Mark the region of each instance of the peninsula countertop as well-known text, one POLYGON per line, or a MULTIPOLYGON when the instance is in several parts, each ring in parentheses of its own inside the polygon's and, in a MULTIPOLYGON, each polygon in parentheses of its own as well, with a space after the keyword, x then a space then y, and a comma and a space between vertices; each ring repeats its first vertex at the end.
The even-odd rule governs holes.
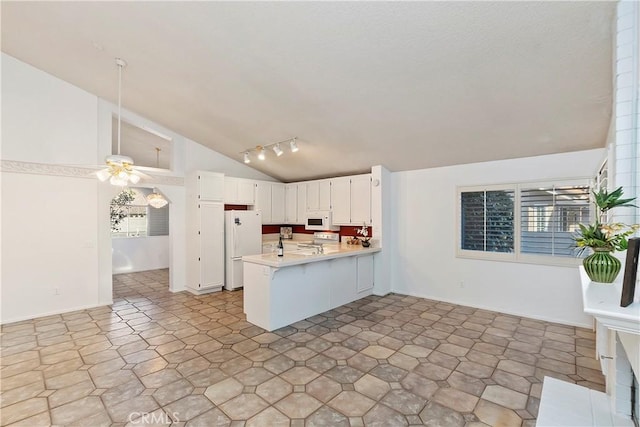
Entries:
POLYGON ((311 263, 346 257, 363 255, 376 253, 381 251, 381 247, 370 247, 366 248, 359 245, 350 245, 342 243, 338 244, 324 245, 324 253, 317 253, 312 249, 303 249, 295 251, 285 252, 284 256, 280 257, 272 253, 257 255, 243 256, 242 261, 277 268, 311 263))

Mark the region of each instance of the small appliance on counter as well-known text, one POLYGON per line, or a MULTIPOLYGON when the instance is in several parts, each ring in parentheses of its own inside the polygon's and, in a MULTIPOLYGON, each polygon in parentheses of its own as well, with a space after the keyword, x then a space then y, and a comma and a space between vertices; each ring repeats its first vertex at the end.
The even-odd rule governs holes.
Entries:
POLYGON ((292 239, 293 237, 292 227, 280 227, 280 237, 283 239, 292 239))

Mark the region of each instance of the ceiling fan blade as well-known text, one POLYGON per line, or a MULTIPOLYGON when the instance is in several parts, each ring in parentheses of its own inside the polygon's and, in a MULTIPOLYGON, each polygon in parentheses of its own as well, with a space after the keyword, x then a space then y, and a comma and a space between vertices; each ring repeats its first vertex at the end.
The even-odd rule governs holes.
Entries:
POLYGON ((134 167, 132 170, 132 173, 136 175, 137 175, 144 180, 149 181, 150 181, 154 179, 149 175, 139 170, 134 167))

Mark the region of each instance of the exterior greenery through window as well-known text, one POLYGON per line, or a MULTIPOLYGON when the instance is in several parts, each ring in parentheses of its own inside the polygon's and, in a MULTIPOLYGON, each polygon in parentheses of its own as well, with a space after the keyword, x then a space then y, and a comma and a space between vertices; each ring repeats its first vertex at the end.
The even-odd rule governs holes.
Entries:
POLYGON ((483 191, 465 192, 461 193, 462 213, 462 249, 489 252, 513 252, 514 246, 514 192, 506 190, 498 191, 483 191))
POLYGON ((126 188, 113 198, 110 205, 110 216, 112 237, 139 237, 169 235, 169 205, 159 209, 149 207, 144 196, 153 190, 145 188, 130 189, 126 188))
POLYGON ((459 213, 460 223, 458 228, 459 238, 458 255, 464 257, 507 260, 527 262, 545 262, 544 257, 563 258, 575 262, 576 251, 572 236, 579 228, 579 223, 589 223, 592 214, 590 206, 590 188, 586 180, 579 181, 537 184, 517 184, 496 186, 459 188, 459 213))

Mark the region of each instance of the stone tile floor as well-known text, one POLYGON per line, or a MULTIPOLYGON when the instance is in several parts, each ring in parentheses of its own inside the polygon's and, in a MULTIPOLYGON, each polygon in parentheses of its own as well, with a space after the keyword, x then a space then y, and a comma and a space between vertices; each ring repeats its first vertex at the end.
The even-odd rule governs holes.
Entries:
POLYGON ((114 306, 74 312, 1 326, 0 425, 107 425, 268 426, 391 426, 400 425, 457 426, 534 426, 544 375, 552 376, 602 391, 604 382, 594 355, 593 331, 401 295, 372 296, 270 333, 245 321, 241 291, 195 296, 185 292, 173 294, 168 291, 168 270, 114 276, 114 306))

